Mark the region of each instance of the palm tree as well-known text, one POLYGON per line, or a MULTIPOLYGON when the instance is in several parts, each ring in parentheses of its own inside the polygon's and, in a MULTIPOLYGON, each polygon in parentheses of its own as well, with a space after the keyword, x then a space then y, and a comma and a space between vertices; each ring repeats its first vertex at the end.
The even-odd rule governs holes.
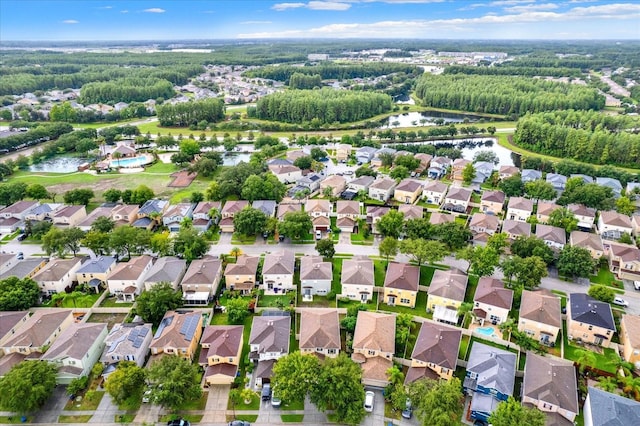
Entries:
POLYGON ((498 326, 499 330, 503 333, 508 333, 510 338, 513 331, 517 329, 517 325, 513 318, 509 318, 508 320, 502 323, 498 326))
POLYGON ((112 155, 113 158, 116 159, 118 167, 120 166, 120 162, 119 161, 121 157, 122 159, 122 153, 115 151, 112 155))
POLYGON ((580 373, 584 375, 584 371, 587 366, 594 366, 596 362, 596 357, 594 353, 588 350, 583 349, 579 349, 575 351, 575 357, 576 355, 575 361, 579 366, 580 373))
POLYGON ((618 390, 618 380, 614 377, 602 377, 598 380, 599 382, 597 386, 598 387, 607 392, 614 392, 617 388, 618 390))
POLYGON ((242 254, 242 252, 240 248, 238 247, 233 247, 230 252, 230 256, 231 255, 235 257, 235 261, 237 262, 237 260, 238 256, 242 254))
POLYGON ((621 379, 621 382, 623 387, 623 391, 626 395, 631 396, 638 402, 640 399, 640 377, 627 376, 621 379))
POLYGON ((458 309, 457 312, 458 316, 462 316, 463 318, 462 324, 464 325, 466 322, 466 318, 470 315, 474 315, 472 314, 473 308, 473 303, 462 303, 458 309))
POLYGON ((611 360, 607 364, 615 367, 617 376, 629 376, 634 368, 633 363, 628 362, 622 358, 618 354, 614 354, 611 360), (623 374, 619 374, 621 370, 623 374))

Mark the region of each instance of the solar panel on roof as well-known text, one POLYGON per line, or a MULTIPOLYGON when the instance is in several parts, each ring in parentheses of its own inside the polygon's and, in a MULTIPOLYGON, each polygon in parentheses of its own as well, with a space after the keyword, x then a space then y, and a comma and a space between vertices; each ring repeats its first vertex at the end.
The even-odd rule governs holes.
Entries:
POLYGON ((143 327, 139 329, 138 336, 144 338, 150 330, 150 329, 146 327, 143 327))
POLYGON ((133 343, 133 347, 136 348, 140 348, 144 340, 145 339, 139 336, 138 337, 133 343))
POLYGON ((181 328, 180 333, 184 335, 186 340, 191 340, 195 333, 199 320, 199 316, 188 316, 185 320, 181 328))
POLYGON ((128 339, 129 340, 133 342, 138 336, 138 330, 137 328, 133 328, 129 334, 128 339))

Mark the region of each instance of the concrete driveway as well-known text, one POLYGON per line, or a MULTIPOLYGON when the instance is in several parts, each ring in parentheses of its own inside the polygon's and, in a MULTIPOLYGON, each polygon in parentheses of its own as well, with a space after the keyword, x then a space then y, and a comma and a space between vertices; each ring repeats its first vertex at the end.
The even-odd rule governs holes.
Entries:
POLYGON ((51 396, 40 410, 34 415, 33 423, 56 424, 59 416, 69 399, 69 397, 66 392, 66 386, 58 385, 54 390, 51 396))
POLYGON ((385 404, 383 395, 381 390, 375 389, 365 388, 365 391, 373 391, 375 396, 374 399, 374 409, 372 413, 368 413, 361 424, 365 426, 379 426, 384 424, 384 408, 385 404))

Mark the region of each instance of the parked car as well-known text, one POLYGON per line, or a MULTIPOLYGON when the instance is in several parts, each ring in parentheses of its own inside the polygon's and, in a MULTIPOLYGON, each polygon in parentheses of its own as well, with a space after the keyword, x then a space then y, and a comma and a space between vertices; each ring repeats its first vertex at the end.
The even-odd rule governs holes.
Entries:
POLYGON ((151 398, 151 393, 153 392, 149 389, 144 392, 142 400, 143 403, 149 403, 151 398))
POLYGON ((405 407, 401 413, 401 416, 406 419, 410 419, 412 416, 412 405, 410 400, 408 399, 407 398, 405 405, 405 407))
POLYGON ((315 236, 316 240, 320 240, 322 239, 322 235, 321 231, 317 230, 315 233, 315 236))
POLYGON ((620 297, 615 297, 612 303, 619 306, 628 307, 629 305, 628 301, 625 300, 620 297))
POLYGON ((23 241, 27 238, 27 234, 23 234, 25 233, 21 234, 17 237, 18 242, 19 241, 23 241))
POLYGON ((23 252, 19 252, 17 255, 17 259, 19 260, 23 260, 24 259, 24 255, 23 252))
POLYGON ((271 401, 271 405, 274 407, 280 407, 282 402, 275 392, 273 393, 272 394, 271 401))
POLYGON ((634 281, 633 283, 635 290, 640 290, 640 281, 634 281))
POLYGON ((365 393, 365 397, 364 408, 366 412, 373 412, 375 395, 373 391, 368 391, 365 393))
POLYGON ((271 398, 271 389, 270 384, 264 384, 262 388, 261 395, 262 402, 263 401, 269 401, 271 398))
POLYGON ((190 426, 190 422, 186 420, 182 419, 175 419, 177 420, 172 420, 167 423, 167 426, 190 426))
POLYGON ((236 420, 229 422, 228 426, 251 426, 249 422, 241 420, 236 420))

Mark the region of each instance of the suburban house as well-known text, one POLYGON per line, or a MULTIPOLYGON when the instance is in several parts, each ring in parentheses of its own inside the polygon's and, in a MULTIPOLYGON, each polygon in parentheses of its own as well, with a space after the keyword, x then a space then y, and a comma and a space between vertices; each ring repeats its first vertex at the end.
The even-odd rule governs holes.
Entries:
POLYGON ((443 202, 449 186, 441 181, 433 180, 424 184, 422 196, 428 204, 439 205, 443 202))
POLYGON ((323 195, 326 188, 331 188, 332 190, 331 196, 335 196, 336 197, 343 192, 346 186, 346 180, 343 176, 335 175, 331 175, 325 179, 320 182, 320 191, 323 195))
POLYGON ((144 279, 147 273, 151 268, 153 264, 153 258, 147 255, 137 257, 133 257, 127 262, 120 263, 107 275, 107 284, 110 295, 116 295, 118 299, 126 301, 133 302, 137 296, 141 293, 144 287, 144 279))
POLYGON ((560 174, 552 173, 547 173, 546 178, 546 182, 551 184, 556 191, 562 191, 565 189, 567 180, 566 176, 560 174))
POLYGON ((376 234, 380 234, 377 228, 377 224, 382 217, 383 216, 390 211, 390 208, 385 206, 366 206, 366 223, 370 226, 371 233, 376 234))
POLYGON ((425 172, 429 166, 433 157, 432 155, 424 153, 419 153, 414 155, 414 157, 420 160, 420 164, 416 170, 417 173, 421 175, 421 174, 425 172))
POLYGON ((336 204, 336 213, 337 217, 336 222, 336 226, 343 232, 352 233, 358 225, 358 221, 362 216, 360 213, 360 203, 357 201, 351 201, 339 200, 336 204))
POLYGON ((157 284, 164 282, 170 283, 173 289, 177 290, 186 270, 186 260, 171 256, 166 256, 158 259, 145 276, 144 281, 145 290, 149 291, 157 284))
POLYGON ((577 225, 580 230, 589 231, 593 228, 595 220, 596 214, 596 210, 585 206, 580 204, 567 204, 567 209, 572 212, 578 221, 577 225))
POLYGON ((393 364, 393 357, 395 350, 395 315, 370 312, 359 310, 353 337, 353 352, 351 356, 352 360, 360 364, 362 369, 362 380, 365 385, 382 387, 388 385, 387 371, 393 364))
POLYGON ((615 242, 608 242, 608 247, 609 263, 610 271, 615 274, 618 279, 636 280, 640 280, 640 249, 633 245, 622 244, 615 242))
POLYGON ((529 237, 531 234, 531 224, 527 222, 521 222, 519 221, 507 219, 503 221, 502 229, 502 233, 506 234, 508 239, 512 241, 519 237, 529 237))
POLYGON ((522 197, 511 197, 508 204, 506 219, 508 219, 522 222, 526 222, 531 215, 533 211, 533 201, 522 197))
POLYGON ((449 168, 452 164, 452 160, 446 157, 436 156, 431 160, 428 170, 427 168, 428 177, 432 179, 441 179, 446 173, 449 168))
POLYGON ((530 337, 543 344, 549 346, 555 346, 556 341, 562 326, 562 319, 560 298, 546 291, 535 291, 523 290, 521 299, 521 303, 519 313, 518 330, 525 333, 530 337))
POLYGON ((335 157, 338 162, 346 162, 351 154, 352 148, 352 146, 347 144, 338 144, 336 148, 335 157))
POLYGON ((487 190, 482 193, 480 207, 480 211, 487 214, 498 215, 502 213, 504 205, 505 199, 505 194, 501 191, 493 191, 487 190))
POLYGON ((305 152, 304 150, 294 150, 292 151, 287 151, 286 156, 286 160, 288 160, 292 164, 299 158, 309 156, 309 152, 305 152))
POLYGON ((466 213, 471 197, 472 191, 468 189, 460 187, 451 187, 448 192, 441 207, 443 210, 452 211, 460 213, 466 213))
POLYGON ((156 355, 164 354, 175 355, 192 361, 193 357, 197 350, 198 344, 203 331, 203 318, 201 312, 185 311, 169 311, 166 312, 157 329, 150 344, 151 354, 156 355))
POLYGON ((472 164, 472 162, 463 158, 458 158, 453 161, 451 169, 452 180, 463 182, 463 176, 462 176, 464 168, 469 164, 472 164))
POLYGON ((318 191, 320 187, 320 183, 322 179, 322 176, 316 173, 308 173, 307 175, 303 176, 297 180, 295 188, 297 188, 300 190, 307 189, 312 194, 317 191, 318 191))
POLYGON ((453 376, 457 362, 462 333, 460 329, 437 323, 426 321, 422 323, 411 357, 411 363, 405 378, 405 385, 422 378, 428 378, 436 380, 441 379, 449 380, 453 376))
POLYGON ((139 207, 136 205, 124 204, 120 204, 115 206, 111 211, 111 219, 115 222, 116 226, 127 225, 131 225, 138 219, 138 215, 139 207))
POLYGON ((370 162, 374 157, 377 151, 377 149, 373 147, 364 146, 357 149, 355 154, 356 160, 359 163, 365 164, 370 162))
POLYGON ((410 179, 403 179, 396 187, 394 193, 394 199, 401 203, 412 204, 416 202, 422 193, 423 187, 421 182, 416 180, 410 179))
POLYGON ((611 341, 612 336, 616 332, 616 328, 611 309, 611 305, 607 303, 599 301, 583 293, 570 293, 567 303, 567 329, 568 339, 607 347, 611 341))
POLYGON ((230 233, 234 232, 233 218, 235 215, 237 213, 249 206, 249 202, 244 200, 227 200, 224 205, 221 212, 221 219, 219 223, 220 229, 223 232, 230 233))
POLYGON ((631 399, 593 387, 589 386, 586 400, 583 407, 584 426, 609 426, 614 425, 618 426, 635 425, 640 424, 640 403, 631 399))
POLYGON ((178 204, 170 205, 168 209, 164 213, 162 217, 162 221, 164 226, 168 228, 170 232, 177 232, 180 230, 180 226, 185 218, 192 219, 194 209, 194 205, 190 203, 180 203, 178 204))
POLYGON ((303 310, 300 317, 299 349, 302 354, 314 354, 320 357, 337 357, 341 348, 340 330, 338 312, 336 309, 330 309, 317 308, 303 310))
POLYGON ((539 201, 537 205, 536 219, 538 223, 546 223, 549 221, 551 213, 558 209, 563 208, 563 207, 551 202, 543 201, 539 201))
POLYGON ((637 239, 640 234, 640 215, 634 214, 631 218, 633 230, 633 236, 637 239))
POLYGON ((137 211, 137 219, 133 222, 132 226, 151 230, 160 223, 160 221, 164 213, 169 208, 169 202, 166 200, 154 199, 150 199, 143 204, 137 211))
POLYGON ((0 274, 0 280, 6 279, 7 277, 14 276, 20 279, 27 278, 25 277, 31 278, 40 270, 47 265, 47 258, 33 258, 29 257, 18 261, 0 274))
POLYGON ((573 230, 570 235, 569 241, 572 246, 578 246, 587 249, 595 260, 599 260, 600 258, 604 256, 604 247, 600 236, 596 234, 581 231, 573 230))
POLYGON ((376 179, 372 176, 364 175, 354 179, 349 182, 347 187, 349 191, 355 192, 356 194, 361 191, 368 192, 370 186, 376 179))
POLYGON ((385 176, 385 177, 378 178, 370 185, 368 194, 369 198, 380 201, 385 202, 390 199, 393 194, 396 187, 396 181, 392 179, 385 176))
POLYGON ((310 217, 311 215, 314 231, 326 231, 330 229, 330 220, 329 218, 332 212, 332 204, 329 200, 323 199, 308 199, 305 204, 305 210, 310 217))
POLYGON ((202 348, 199 357, 198 364, 204 368, 204 381, 207 386, 214 385, 228 385, 232 383, 236 377, 241 359, 243 336, 243 325, 218 325, 216 326, 206 326, 202 334, 201 343, 202 348))
POLYGON ((73 282, 77 279, 77 272, 82 264, 82 259, 78 257, 68 259, 54 259, 47 264, 38 272, 32 278, 38 285, 42 294, 51 295, 58 293, 64 293, 66 289, 71 287, 73 282))
POLYGON ((611 189, 615 198, 620 198, 623 188, 622 184, 618 179, 606 177, 596 177, 595 183, 601 186, 607 187, 611 189))
MULTIPOLYGON (((58 203, 43 203, 31 208, 22 218, 26 223, 26 220, 35 221, 42 221, 47 219, 51 219, 53 215, 56 211, 64 206, 64 204, 58 203)), ((100 206, 94 212, 103 208, 104 207, 100 206)))
POLYGON ((273 366, 278 359, 289 353, 291 322, 291 317, 282 315, 254 316, 249 339, 250 350, 249 359, 258 363, 253 372, 256 378, 256 385, 261 387, 264 383, 269 383, 272 372, 273 366))
POLYGON ((579 407, 577 387, 576 369, 573 362, 559 358, 539 355, 529 351, 527 354, 523 380, 522 405, 530 404, 546 414, 547 424, 562 425, 572 425, 579 411, 579 407))
POLYGON ((275 217, 277 206, 277 202, 273 200, 254 200, 251 207, 260 211, 265 214, 268 218, 275 217))
POLYGON ((342 287, 342 297, 347 297, 352 300, 357 300, 364 303, 371 301, 374 293, 374 265, 372 260, 365 256, 357 256, 351 259, 344 259, 342 265, 341 283, 342 287))
POLYGON ((463 391, 472 397, 470 406, 471 418, 487 421, 491 414, 500 402, 505 401, 512 396, 515 382, 516 364, 516 354, 512 352, 483 344, 478 342, 474 342, 471 349, 467 365, 466 376, 463 383, 463 391))
POLYGON ((332 275, 332 262, 325 262, 321 256, 310 255, 301 257, 300 264, 300 278, 303 301, 312 301, 314 295, 325 296, 331 291, 332 275))
POLYGON ((640 365, 640 315, 623 314, 620 323, 620 328, 619 335, 624 360, 633 364, 638 368, 640 365))
POLYGON ((274 165, 272 164, 268 166, 270 171, 272 172, 281 183, 287 184, 291 184, 297 182, 302 176, 302 170, 299 168, 291 164, 285 165, 274 165))
POLYGON ((423 218, 424 210, 422 206, 413 205, 409 204, 403 204, 398 206, 398 211, 403 214, 404 220, 419 219, 423 218))
POLYGON ((429 223, 433 225, 437 225, 454 222, 455 220, 455 216, 447 213, 436 212, 432 212, 429 218, 429 223))
POLYGON ((280 203, 277 208, 276 217, 279 221, 283 220, 286 214, 288 213, 301 211, 302 209, 302 205, 300 204, 290 204, 280 203))
POLYGON ((36 310, 16 331, 10 338, 6 339, 0 348, 1 352, 6 356, 13 353, 21 355, 24 358, 15 360, 20 361, 29 355, 34 354, 30 358, 39 358, 46 348, 50 346, 63 331, 73 324, 74 321, 71 309, 60 309, 50 308, 36 310))
POLYGON ((498 232, 500 221, 496 216, 483 213, 474 213, 469 222, 469 228, 473 235, 473 240, 474 244, 485 244, 490 236, 498 232))
POLYGON ((562 250, 566 243, 566 234, 565 229, 558 227, 542 224, 536 225, 536 230, 535 235, 539 238, 545 242, 545 244, 553 249, 558 251, 562 250))
POLYGON ((255 256, 240 255, 237 259, 236 263, 231 263, 227 264, 224 274, 225 278, 226 290, 238 291, 242 294, 248 294, 252 291, 256 284, 256 276, 260 258, 255 256))
POLYGON ((396 150, 392 148, 387 147, 377 150, 373 158, 370 162, 371 166, 376 168, 382 166, 382 160, 381 156, 385 154, 389 154, 393 156, 395 160, 395 158, 397 150, 396 150))
POLYGON ((481 184, 485 182, 492 174, 494 170, 494 163, 485 161, 478 161, 473 164, 475 171, 475 175, 473 179, 472 178, 472 183, 477 184, 481 184))
POLYGON ((107 324, 103 323, 73 323, 59 335, 40 359, 49 362, 57 367, 56 384, 68 384, 75 379, 88 376, 90 373, 94 364, 98 361, 102 353, 104 346, 104 341, 107 335, 107 324))
POLYGON ((433 313, 433 319, 437 321, 456 325, 458 321, 458 309, 464 300, 468 279, 467 275, 456 269, 444 270, 436 269, 428 290, 427 310, 433 313))
POLYGON ((499 176, 501 180, 503 180, 514 176, 519 174, 520 172, 519 168, 514 166, 506 165, 504 165, 499 168, 499 176))
POLYGON ((100 360, 104 367, 103 376, 105 377, 115 370, 120 361, 130 361, 136 363, 139 367, 143 367, 153 337, 152 328, 152 324, 136 323, 120 323, 115 324, 105 339, 105 347, 100 360))
POLYGON ((474 304, 473 314, 480 324, 484 325, 486 321, 494 325, 497 325, 507 321, 509 312, 512 306, 514 292, 510 289, 505 288, 503 281, 489 277, 481 277, 478 282, 473 300, 474 304))
POLYGON ((203 201, 198 203, 195 207, 193 211, 192 224, 193 228, 201 232, 206 232, 215 221, 219 218, 210 216, 210 212, 216 211, 219 216, 222 202, 216 201, 203 201))
POLYGON ((80 284, 88 284, 91 288, 95 288, 99 292, 99 287, 106 284, 108 275, 116 265, 116 261, 115 257, 109 256, 98 256, 98 257, 90 259, 84 262, 76 272, 76 281, 80 284))
POLYGON ((619 240, 624 233, 631 235, 633 231, 632 223, 630 217, 619 213, 615 211, 601 211, 597 223, 597 230, 603 239, 610 240, 619 240))
POLYGON ((383 302, 391 306, 404 306, 414 308, 419 288, 419 284, 420 268, 416 266, 403 263, 393 262, 389 262, 387 268, 384 283, 383 302))
POLYGON ((23 200, 15 203, 0 210, 0 233, 10 234, 16 231, 20 227, 24 227, 24 221, 27 215, 40 204, 38 201, 29 201, 23 200))
MULTIPOLYGON (((3 312, 0 312, 0 348, 2 348, 5 341, 11 338, 22 325, 29 319, 30 315, 28 311, 7 311, 3 312)), ((0 355, 2 355, 2 351, 0 351, 0 355)))
POLYGON ((207 305, 212 298, 217 294, 222 274, 222 263, 220 259, 212 256, 205 256, 204 258, 193 260, 189 266, 182 279, 181 284, 184 302, 187 305, 207 305))
MULTIPOLYGON (((111 219, 112 206, 99 206, 80 221, 76 225, 79 229, 85 232, 89 231, 97 219, 103 217, 111 219)), ((48 206, 44 204, 33 210, 41 209, 46 206, 48 206)))
POLYGON ((266 253, 262 270, 262 283, 261 287, 265 292, 265 294, 280 294, 292 290, 297 289, 293 283, 295 259, 294 253, 288 250, 284 250, 276 253, 266 253))
POLYGON ((540 179, 542 179, 542 172, 537 170, 531 169, 523 169, 521 173, 521 179, 523 183, 534 181, 540 179))
POLYGON ((52 217, 52 222, 54 226, 61 227, 72 227, 78 224, 87 216, 86 209, 84 205, 70 205, 63 207, 55 212, 52 217))

